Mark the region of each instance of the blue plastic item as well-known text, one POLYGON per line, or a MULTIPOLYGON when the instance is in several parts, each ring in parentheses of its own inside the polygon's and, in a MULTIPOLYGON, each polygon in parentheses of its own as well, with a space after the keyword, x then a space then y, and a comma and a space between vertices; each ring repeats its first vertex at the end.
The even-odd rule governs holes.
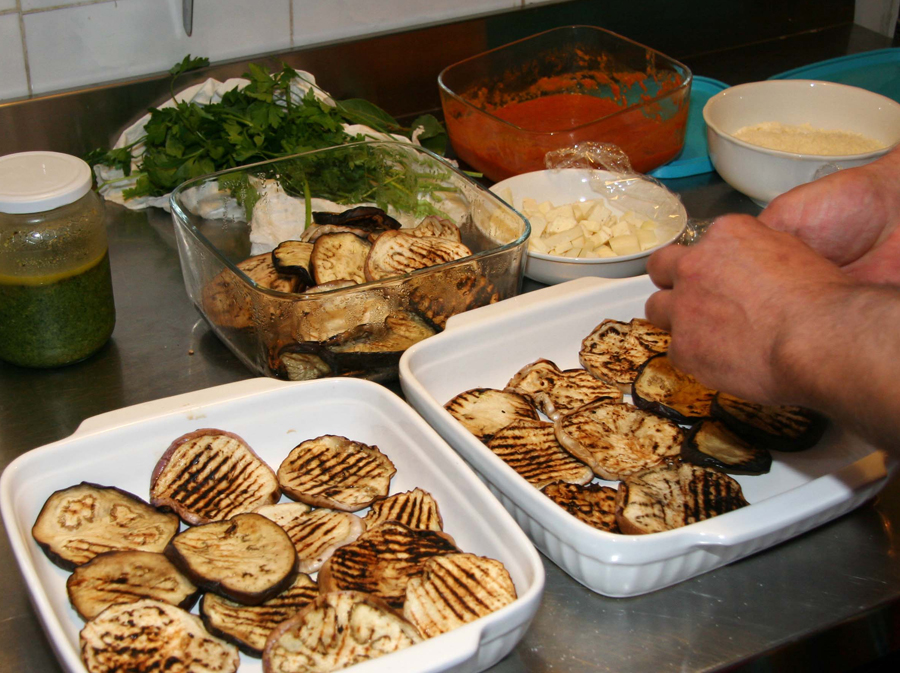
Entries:
POLYGON ((881 94, 900 103, 900 48, 888 48, 831 59, 794 69, 773 76, 769 79, 804 79, 819 80, 855 86, 881 94))
POLYGON ((680 154, 671 161, 649 172, 650 176, 660 179, 680 178, 710 172, 714 170, 709 158, 705 124, 702 114, 706 102, 713 96, 730 86, 720 81, 704 77, 694 76, 691 89, 688 120, 684 146, 680 154))

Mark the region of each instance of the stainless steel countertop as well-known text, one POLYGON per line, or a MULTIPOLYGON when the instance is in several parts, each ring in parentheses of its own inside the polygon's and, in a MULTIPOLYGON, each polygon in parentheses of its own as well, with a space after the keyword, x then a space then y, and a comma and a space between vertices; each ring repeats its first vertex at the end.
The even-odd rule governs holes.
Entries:
MULTIPOLYGON (((900 648, 900 562, 900 543, 892 533, 900 527, 900 483, 892 482, 875 501, 831 523, 771 549, 676 586, 633 599, 611 599, 589 592, 545 559, 547 582, 542 605, 531 627, 513 653, 491 670, 495 673, 562 671, 704 671, 726 669, 847 671, 900 648)), ((134 212, 108 204, 107 218, 118 320, 112 339, 98 354, 84 362, 56 370, 30 370, 0 363, 0 469, 27 450, 68 436, 87 417, 118 408, 251 377, 249 373, 205 325, 185 294, 171 222, 163 211, 134 212)), ((30 602, 5 536, 0 536, 0 671, 60 671, 30 602)), ((759 209, 712 173, 666 183, 680 193, 691 216, 704 218, 728 211, 755 213, 759 209)), ((526 282, 526 291, 538 284, 526 282)))

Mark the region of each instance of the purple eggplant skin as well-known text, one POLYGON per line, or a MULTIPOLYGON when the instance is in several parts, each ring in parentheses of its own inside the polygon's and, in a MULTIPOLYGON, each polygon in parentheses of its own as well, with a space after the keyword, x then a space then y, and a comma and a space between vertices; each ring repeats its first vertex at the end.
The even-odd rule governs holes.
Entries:
POLYGON ((700 466, 713 468, 729 474, 756 475, 766 474, 771 470, 772 456, 768 450, 745 441, 727 428, 724 423, 709 418, 701 421, 691 428, 686 435, 682 445, 681 456, 683 460, 700 466), (733 444, 749 454, 748 459, 739 463, 722 461, 702 448, 708 446, 710 435, 715 435, 733 444))
MULTIPOLYGON (((784 408, 761 405, 720 392, 714 397, 711 409, 712 417, 723 422, 731 431, 752 444, 771 450, 787 452, 794 452, 806 450, 817 444, 828 427, 829 421, 827 417, 815 411, 799 407, 788 407, 784 408), (734 408, 742 408, 749 411, 754 418, 758 418, 764 414, 775 414, 780 411, 788 410, 793 417, 802 419, 803 426, 801 431, 793 436, 786 433, 776 433, 768 431, 757 422, 753 423, 744 420, 735 415, 734 408)), ((787 421, 781 420, 778 424, 787 425, 787 421)))
POLYGON ((334 213, 318 211, 312 213, 313 223, 321 225, 326 224, 353 227, 368 230, 376 230, 401 229, 401 223, 389 215, 382 209, 370 206, 360 206, 338 213, 334 213))
POLYGON ((715 391, 707 388, 688 375, 677 370, 668 363, 668 357, 666 353, 661 353, 648 359, 639 369, 631 386, 632 401, 636 407, 683 425, 694 425, 700 421, 710 417, 710 407, 715 391), (694 385, 706 396, 710 399, 710 403, 703 401, 700 406, 703 407, 702 412, 690 414, 683 413, 662 401, 648 399, 639 393, 639 388, 644 381, 648 371, 654 368, 659 368, 665 364, 681 377, 688 381, 690 385, 694 385))

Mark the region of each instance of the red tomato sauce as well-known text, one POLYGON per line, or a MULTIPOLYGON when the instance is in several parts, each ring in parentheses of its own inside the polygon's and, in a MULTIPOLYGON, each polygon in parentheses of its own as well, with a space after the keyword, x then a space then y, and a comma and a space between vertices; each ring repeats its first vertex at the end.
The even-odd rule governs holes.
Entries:
POLYGON ((622 110, 616 102, 610 99, 579 93, 560 93, 524 101, 511 103, 494 110, 492 114, 521 128, 531 131, 560 131, 583 125, 622 110))

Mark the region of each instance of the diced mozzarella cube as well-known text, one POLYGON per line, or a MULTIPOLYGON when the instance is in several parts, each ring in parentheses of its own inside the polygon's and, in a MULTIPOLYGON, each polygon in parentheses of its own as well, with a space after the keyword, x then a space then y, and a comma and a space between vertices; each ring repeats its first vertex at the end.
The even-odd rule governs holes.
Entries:
POLYGON ((654 221, 650 220, 645 220, 641 225, 641 229, 648 230, 655 230, 658 228, 658 224, 654 221))
POLYGON ((629 235, 633 235, 627 221, 620 220, 611 227, 611 236, 616 237, 629 235))
POLYGON ((549 201, 545 201, 538 205, 538 209, 542 214, 546 215, 553 207, 552 203, 549 201))
POLYGON ((541 253, 547 253, 548 249, 544 241, 539 238, 533 237, 529 237, 529 249, 541 253))
POLYGON ((613 236, 608 243, 615 254, 621 256, 635 254, 641 251, 640 245, 636 236, 632 234, 613 236))
POLYGON ((543 236, 547 226, 547 222, 541 214, 535 213, 536 214, 527 215, 532 228, 532 237, 539 238, 543 236))
POLYGON ((646 229, 639 229, 637 232, 637 236, 641 250, 646 250, 655 246, 658 242, 658 238, 655 231, 646 229))
POLYGON ((616 255, 610 247, 606 245, 604 245, 596 249, 597 254, 599 258, 615 257, 616 255))
POLYGON ((550 234, 553 234, 569 230, 577 227, 579 232, 581 231, 573 217, 569 218, 562 217, 550 218, 548 213, 546 232, 550 234))
POLYGON ((538 205, 535 199, 525 197, 527 198, 523 198, 521 208, 523 212, 527 214, 537 212, 538 210, 538 205))
POLYGON ((564 204, 548 211, 545 216, 550 223, 558 219, 569 220, 575 221, 576 219, 572 204, 564 204))
POLYGON ((601 223, 589 219, 585 219, 581 220, 579 224, 586 233, 599 233, 601 229, 601 223))

